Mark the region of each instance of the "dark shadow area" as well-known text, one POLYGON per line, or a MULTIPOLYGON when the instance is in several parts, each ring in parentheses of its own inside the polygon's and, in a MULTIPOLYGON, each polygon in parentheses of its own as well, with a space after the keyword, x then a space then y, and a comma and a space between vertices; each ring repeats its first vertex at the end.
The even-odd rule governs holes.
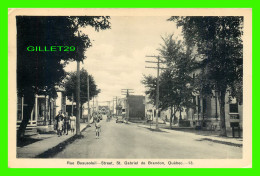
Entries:
POLYGON ((169 133, 160 129, 156 129, 148 127, 145 127, 139 126, 137 127, 145 128, 150 131, 156 132, 169 133))
POLYGON ((47 131, 49 132, 38 131, 39 134, 57 134, 57 132, 55 131, 47 131))
POLYGON ((146 128, 151 131, 156 132, 168 133, 168 132, 160 130, 160 129, 146 128))
MULTIPOLYGON (((210 130, 206 130, 200 129, 202 130, 197 130, 193 128, 172 128, 168 127, 164 129, 179 131, 184 132, 191 133, 202 136, 212 136, 221 137, 227 139, 233 138, 232 135, 232 131, 227 131, 227 137, 224 136, 220 136, 220 131, 210 130)), ((233 137, 240 140, 241 141, 243 141, 243 137, 233 137)))
POLYGON ((215 140, 207 138, 204 138, 196 140, 199 141, 208 141, 222 144, 227 145, 238 147, 242 147, 244 145, 240 144, 237 144, 229 142, 215 140))
POLYGON ((21 139, 22 140, 17 141, 17 147, 23 147, 31 144, 42 140, 44 139, 37 139, 29 137, 25 137, 21 139))
MULTIPOLYGON (((66 147, 67 146, 72 143, 76 141, 77 139, 81 139, 85 137, 85 136, 81 134, 79 135, 74 135, 74 136, 69 138, 56 146, 34 157, 37 158, 51 158, 55 156, 57 154, 65 149, 66 147)), ((87 125, 81 132, 81 133, 85 131, 88 127, 87 125)))
POLYGON ((63 142, 52 148, 34 157, 37 158, 51 158, 53 157, 58 153, 62 151, 66 148, 66 146, 74 142, 75 140, 84 138, 84 136, 82 135, 74 135, 73 137, 69 138, 63 142))

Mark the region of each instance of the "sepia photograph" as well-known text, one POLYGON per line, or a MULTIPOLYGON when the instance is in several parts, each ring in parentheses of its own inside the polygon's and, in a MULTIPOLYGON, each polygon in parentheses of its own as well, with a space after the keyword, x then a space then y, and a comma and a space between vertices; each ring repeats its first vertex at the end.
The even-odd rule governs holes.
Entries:
POLYGON ((225 10, 221 9, 201 10, 201 15, 197 9, 72 9, 31 9, 9 9, 9 75, 9 128, 9 165, 15 167, 35 167, 28 163, 47 162, 47 167, 160 167, 166 168, 177 167, 251 167, 252 151, 251 131, 252 123, 251 66, 251 31, 251 9, 241 9, 225 10), (60 162, 60 166, 54 164, 60 162))

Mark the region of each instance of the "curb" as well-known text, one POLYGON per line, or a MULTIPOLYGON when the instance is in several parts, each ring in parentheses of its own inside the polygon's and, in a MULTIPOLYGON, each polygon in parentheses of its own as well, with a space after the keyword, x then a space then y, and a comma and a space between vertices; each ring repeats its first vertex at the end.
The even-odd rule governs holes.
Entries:
MULTIPOLYGON (((217 143, 221 144, 226 145, 237 147, 243 147, 243 144, 240 144, 236 143, 223 140, 212 139, 209 137, 205 137, 197 140, 198 141, 208 141, 217 143)), ((137 125, 138 127, 145 128, 152 131, 156 131, 151 129, 150 128, 145 126, 146 125, 137 125)), ((166 131, 170 129, 159 129, 161 130, 157 132, 164 132, 168 133, 170 132, 166 131)))
POLYGON ((203 138, 197 141, 208 141, 222 144, 227 145, 233 146, 236 147, 243 147, 243 144, 232 143, 232 142, 218 140, 212 139, 206 137, 204 138, 203 138))

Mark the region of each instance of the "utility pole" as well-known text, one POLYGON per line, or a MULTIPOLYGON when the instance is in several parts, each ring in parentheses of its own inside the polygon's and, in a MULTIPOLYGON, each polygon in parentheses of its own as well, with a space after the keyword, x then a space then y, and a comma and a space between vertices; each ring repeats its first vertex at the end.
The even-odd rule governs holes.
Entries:
POLYGON ((87 76, 87 90, 88 104, 88 117, 87 115, 88 119, 88 125, 86 126, 90 126, 90 106, 89 99, 90 101, 89 87, 89 73, 87 76))
POLYGON ((94 100, 95 96, 93 96, 93 109, 92 107, 93 110, 92 115, 94 112, 95 108, 94 104, 94 100))
POLYGON ((98 114, 99 110, 98 99, 97 97, 96 100, 96 104, 97 110, 96 110, 98 114))
POLYGON ((110 110, 111 112, 110 105, 110 101, 107 101, 108 105, 109 114, 110 116, 110 110))
POLYGON ((116 111, 115 114, 118 115, 117 108, 117 103, 118 105, 117 100, 118 97, 117 96, 113 98, 113 105, 115 100, 116 101, 115 108, 116 111))
MULTIPOLYGON (((118 99, 116 95, 116 106, 117 108, 118 103, 118 99)), ((118 112, 116 108, 116 116, 117 114, 118 116, 118 112)))
POLYGON ((72 92, 72 94, 72 117, 73 115, 73 108, 74 96, 72 92))
MULTIPOLYGON (((77 60, 77 76, 76 85, 77 83, 76 90, 76 110, 77 108, 76 117, 76 135, 80 135, 80 62, 81 61, 77 60)), ((80 34, 78 30, 78 37, 80 37, 80 34)))
POLYGON ((76 107, 77 111, 76 116, 76 135, 80 135, 80 61, 77 61, 77 77, 76 84, 77 82, 76 91, 76 107))
POLYGON ((130 93, 134 93, 133 90, 134 89, 121 89, 121 91, 122 95, 126 95, 126 102, 125 100, 126 104, 126 121, 128 124, 129 116, 129 110, 130 106, 129 108, 129 102, 128 98, 130 93))
POLYGON ((156 88, 156 130, 159 130, 158 121, 159 105, 159 73, 160 69, 166 69, 164 68, 160 68, 160 63, 164 63, 160 58, 160 56, 145 56, 148 57, 152 57, 157 59, 157 61, 156 62, 152 61, 146 61, 144 62, 151 63, 156 63, 157 65, 157 67, 147 67, 147 66, 144 68, 150 68, 157 69, 157 73, 156 88))
POLYGON ((113 106, 112 114, 114 114, 114 99, 112 100, 113 106))

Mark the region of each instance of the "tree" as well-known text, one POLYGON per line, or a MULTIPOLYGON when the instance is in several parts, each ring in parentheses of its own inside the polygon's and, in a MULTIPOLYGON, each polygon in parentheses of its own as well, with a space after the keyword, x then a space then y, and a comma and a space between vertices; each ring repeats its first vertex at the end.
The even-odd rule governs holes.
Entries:
MULTIPOLYGON (((193 103, 192 102, 192 92, 193 90, 191 86, 193 82, 190 75, 194 62, 190 53, 187 49, 185 50, 182 42, 173 40, 173 34, 163 38, 163 43, 159 49, 158 49, 168 68, 160 74, 160 83, 159 88, 160 92, 159 97, 160 95, 160 107, 162 110, 170 108, 171 113, 170 122, 170 126, 172 126, 172 117, 174 117, 174 122, 177 122, 176 112, 179 111, 180 113, 180 120, 181 116, 184 107, 187 108, 192 107, 193 103)), ((149 76, 145 76, 142 82, 144 84, 149 88, 146 92, 149 96, 149 97, 154 103, 156 93, 155 89, 156 85, 156 78, 149 76)))
POLYGON ((208 90, 209 92, 216 91, 220 105, 221 131, 221 136, 226 136, 225 113, 225 96, 228 89, 231 89, 231 96, 235 97, 242 103, 242 91, 243 69, 243 43, 242 39, 243 31, 243 17, 235 16, 226 17, 222 16, 206 17, 171 17, 168 21, 175 21, 177 25, 182 27, 182 31, 187 44, 195 46, 200 57, 199 67, 201 70, 200 80, 199 80, 201 89, 208 90))
POLYGON ((85 58, 84 53, 87 48, 91 46, 91 41, 87 35, 83 34, 79 37, 74 34, 80 30, 74 26, 74 21, 76 18, 78 22, 78 26, 84 27, 89 25, 93 27, 97 30, 110 28, 109 17, 99 17, 94 16, 84 17, 77 17, 47 16, 43 17, 29 16, 16 16, 17 30, 17 92, 19 96, 23 96, 27 106, 24 110, 24 117, 20 126, 17 132, 18 141, 23 136, 27 125, 29 121, 34 104, 34 100, 35 94, 42 94, 40 93, 45 92, 55 98, 55 86, 58 85, 65 76, 64 66, 70 61, 78 60, 82 60, 85 58), (39 46, 43 47, 58 46, 73 46, 76 48, 75 52, 62 51, 56 52, 30 51, 26 50, 28 46, 39 46))
MULTIPOLYGON (((93 76, 88 74, 88 73, 85 69, 81 69, 80 74, 80 91, 80 100, 81 108, 80 108, 82 111, 82 105, 88 101, 87 94, 88 85, 87 78, 89 75, 89 89, 90 97, 89 95, 90 100, 95 96, 99 94, 102 91, 99 89, 97 89, 97 84, 96 86, 94 78, 93 76)), ((66 95, 71 102, 72 100, 72 94, 75 95, 76 93, 76 81, 77 73, 75 72, 70 72, 72 73, 68 73, 68 75, 65 79, 64 83, 65 91, 66 95)), ((75 103, 75 98, 74 101, 75 103)), ((81 116, 82 118, 82 113, 81 116)))
MULTIPOLYGON (((171 107, 171 109, 174 108, 174 112, 176 110, 180 112, 180 119, 182 119, 182 114, 183 108, 188 108, 193 107, 192 99, 192 95, 193 89, 192 90, 193 81, 191 77, 191 73, 194 68, 196 64, 194 55, 192 55, 192 49, 190 46, 186 46, 181 40, 173 39, 173 35, 170 35, 162 39, 164 42, 158 50, 160 51, 160 55, 164 58, 168 68, 170 69, 166 73, 165 71, 166 77, 171 75, 171 78, 165 79, 172 81, 167 81, 165 85, 170 84, 171 88, 170 90, 173 94, 171 99, 173 100, 171 107)), ((177 117, 173 114, 176 122, 177 117)))

